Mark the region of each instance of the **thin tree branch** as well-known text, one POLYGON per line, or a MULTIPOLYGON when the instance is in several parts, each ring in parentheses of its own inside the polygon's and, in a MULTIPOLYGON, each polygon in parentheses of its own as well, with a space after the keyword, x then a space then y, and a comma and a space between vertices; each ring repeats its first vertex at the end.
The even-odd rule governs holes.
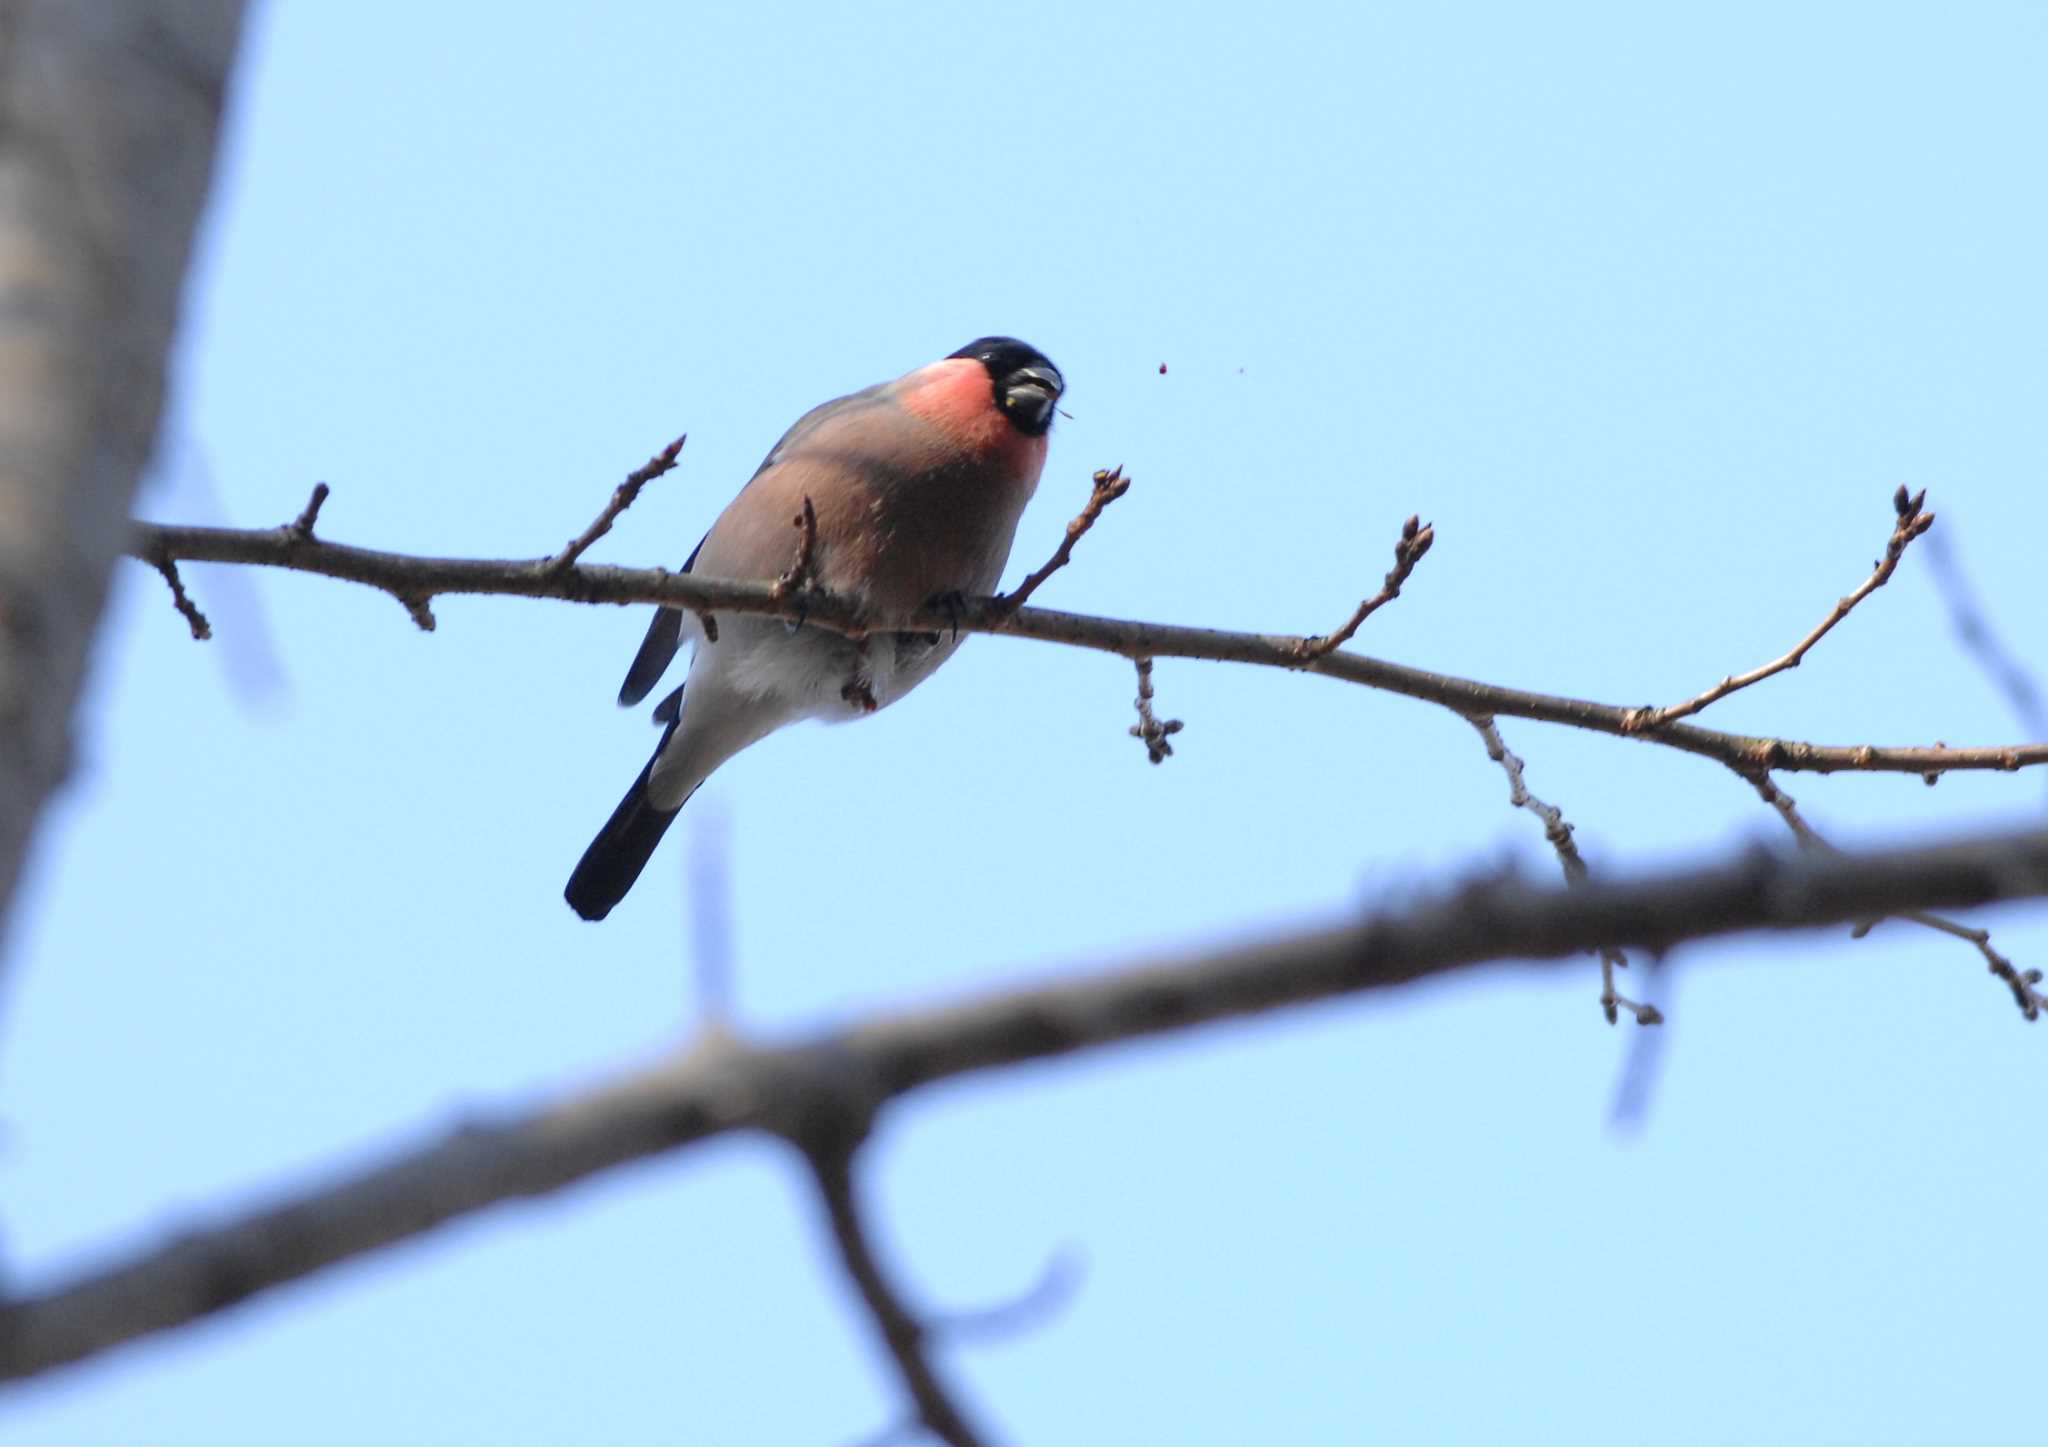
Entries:
POLYGON ((677 438, 626 477, 615 489, 611 498, 590 525, 549 562, 550 569, 559 572, 572 567, 592 545, 608 533, 619 515, 631 506, 647 483, 673 469, 679 454, 688 439, 685 435, 677 438))
POLYGON ((170 591, 174 608, 184 618, 195 641, 209 641, 213 635, 209 620, 191 599, 185 588, 176 563, 167 556, 159 556, 149 560, 159 571, 170 591))
POLYGON ((1108 505, 1125 494, 1132 484, 1119 467, 1097 471, 1092 475, 1090 496, 1082 512, 1068 523, 1061 542, 1046 563, 1029 575, 1016 590, 999 598, 1000 606, 1014 614, 1052 574, 1066 566, 1078 541, 1092 528, 1108 505))
MULTIPOLYGON (((1489 758, 1503 769, 1510 784, 1510 805, 1529 811, 1543 822, 1545 836, 1559 859, 1567 884, 1578 885, 1590 879, 1590 871, 1575 844, 1573 826, 1563 818, 1561 810, 1533 795, 1527 788, 1524 776, 1525 762, 1506 747, 1494 719, 1486 715, 1467 719, 1483 738, 1489 758)), ((1600 1004, 1608 1024, 1617 1024, 1620 1009, 1629 1010, 1639 1027, 1663 1024, 1665 1019, 1656 1006, 1621 996, 1616 985, 1616 970, 1629 968, 1626 953, 1610 944, 1598 947, 1602 981, 1600 1004)))
POLYGON ((1337 650, 1352 638, 1370 615, 1399 596, 1402 587, 1434 541, 1433 525, 1420 524, 1419 515, 1412 515, 1404 524, 1395 549, 1396 565, 1385 576, 1379 592, 1361 601, 1348 620, 1329 636, 1301 640, 1299 655, 1306 660, 1320 658, 1337 650))
MULTIPOLYGON (((2043 971, 2033 968, 2023 970, 1992 946, 1989 932, 1925 910, 1904 909, 1854 922, 1851 937, 1861 939, 1888 918, 1907 922, 1972 943, 1984 959, 1990 973, 2002 981, 2012 993, 2016 1005, 2029 1023, 2037 1020, 2048 1005, 2048 996, 2036 988, 2043 981, 2043 971)), ((1745 776, 1761 798, 1779 814, 1801 847, 1831 853, 1841 852, 1806 821, 1793 798, 1776 785, 1766 773, 1745 776)))
MULTIPOLYGON (((1643 741, 1710 758, 1736 770, 1897 772, 1926 775, 1961 769, 2008 771, 2048 764, 2048 742, 1969 748, 1819 744, 1722 732, 1679 722, 1643 732, 1636 709, 1520 690, 1417 669, 1341 650, 1304 662, 1298 636, 1237 632, 1074 614, 984 598, 927 608, 888 625, 910 631, 1001 632, 1128 657, 1171 657, 1239 663, 1309 672, 1422 700, 1457 712, 1529 718, 1643 741)), ((413 556, 318 541, 287 542, 278 531, 137 525, 129 549, 135 557, 273 566, 376 587, 405 603, 417 620, 426 600, 442 594, 498 595, 605 604, 662 604, 696 611, 778 616, 807 621, 850 636, 863 636, 878 625, 852 601, 816 591, 781 597, 773 582, 720 580, 668 571, 582 564, 551 571, 550 560, 483 560, 413 556)))
POLYGON ((1478 880, 1452 895, 1395 912, 876 1019, 788 1045, 755 1045, 712 1034, 685 1053, 539 1108, 475 1122, 387 1160, 143 1250, 46 1292, 0 1305, 0 1378, 25 1378, 216 1312, 270 1288, 422 1233, 495 1203, 549 1193, 613 1166, 738 1130, 759 1128, 802 1142, 822 1100, 834 1111, 864 1111, 941 1081, 1294 1005, 1398 985, 1492 962, 1564 962, 1606 944, 1668 950, 1680 942, 1747 931, 1825 927, 1907 909, 1963 908, 2048 894, 2048 830, 1900 850, 1850 854, 1748 852, 1704 867, 1545 889, 1502 876, 1478 880))
MULTIPOLYGON (((2040 968, 2022 969, 1992 946, 1989 931, 1967 926, 1941 915, 1919 910, 1908 910, 1895 913, 1887 918, 1915 924, 1972 943, 1985 961, 1989 972, 2003 982, 2011 993, 2016 1006, 2028 1022, 2036 1022, 2048 1006, 2048 997, 2039 988, 2045 976, 2040 968)), ((1862 938, 1886 919, 1877 919, 1858 923, 1852 930, 1852 937, 1862 938)))
POLYGON ((1933 525, 1935 514, 1922 512, 1926 491, 1911 495, 1903 485, 1894 493, 1895 524, 1882 559, 1873 565, 1873 572, 1853 593, 1838 600, 1828 615, 1787 653, 1746 673, 1730 676, 1691 699, 1668 707, 1637 710, 1632 727, 1651 731, 1694 714, 1726 696, 1799 665, 1808 652, 1870 594, 1890 580, 1906 548, 1933 525))

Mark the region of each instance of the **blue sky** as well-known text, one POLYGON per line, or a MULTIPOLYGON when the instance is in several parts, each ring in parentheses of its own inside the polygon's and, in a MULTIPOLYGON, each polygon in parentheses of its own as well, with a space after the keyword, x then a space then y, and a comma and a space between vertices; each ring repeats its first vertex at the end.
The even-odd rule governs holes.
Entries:
MULTIPOLYGON (((998 330, 1029 338, 1066 372, 1069 408, 1008 576, 1043 559, 1103 465, 1137 480, 1041 600, 1075 610, 1280 631, 1327 629, 1376 586, 1404 516, 1434 520, 1438 546, 1357 646, 1425 667, 1620 703, 1670 701, 1783 650, 1862 577, 1884 542, 1895 485, 1926 486, 1948 542, 2025 662, 2046 670, 2040 544, 2048 532, 2048 198, 2038 183, 2048 16, 2034 5, 1611 7, 662 7, 315 6, 259 10, 197 274, 151 516, 274 525, 328 481, 327 536, 424 552, 534 556, 577 532, 623 473, 680 430, 691 444, 595 555, 672 566, 801 410, 998 330)), ((1163 661, 1158 706, 1188 725, 1159 769, 1128 736, 1132 673, 1114 658, 981 638, 908 702, 852 729, 792 728, 720 771, 627 904, 594 928, 561 905, 561 880, 652 744, 646 720, 611 705, 642 617, 512 600, 444 600, 425 636, 385 597, 311 579, 189 570, 220 639, 196 647, 145 569, 123 570, 79 723, 79 768, 32 860, 0 1030, 0 1215, 9 1274, 25 1282, 489 1110, 574 1086, 673 1044, 690 1024, 688 860, 716 852, 729 882, 741 1021, 778 1032, 1389 901, 1506 857, 1555 868, 1465 723, 1408 701, 1280 673, 1163 661)), ((1729 943, 1678 955, 1649 1115, 1631 1131, 1608 1118, 1635 1032, 1600 1022, 1595 974, 1484 975, 931 1091, 890 1115, 870 1159, 887 1252, 922 1301, 957 1310, 1008 1298, 1062 1251, 1083 1262, 1072 1303, 1036 1331, 947 1355, 968 1393, 1014 1442, 2000 1440, 2032 1423, 2030 1335, 2047 1275, 2030 1226, 2047 1184, 2032 1111, 2048 1043, 1956 942, 1890 924, 1871 937, 1729 943)), ((845 1442, 898 1412, 785 1152, 735 1141, 493 1214, 0 1401, 11 1443, 845 1442)), ((1715 707, 1710 723, 1832 742, 2009 742, 2022 725, 1956 643, 1919 553, 1798 671, 1715 707)), ((1601 872, 1705 855, 1778 828, 1739 781, 1699 759, 1508 720, 1504 732, 1601 872)), ((2039 811, 2036 779, 1784 779, 1840 841, 1914 840, 2039 811)), ((2008 954, 2048 965, 2048 916, 1987 915, 2008 954)))

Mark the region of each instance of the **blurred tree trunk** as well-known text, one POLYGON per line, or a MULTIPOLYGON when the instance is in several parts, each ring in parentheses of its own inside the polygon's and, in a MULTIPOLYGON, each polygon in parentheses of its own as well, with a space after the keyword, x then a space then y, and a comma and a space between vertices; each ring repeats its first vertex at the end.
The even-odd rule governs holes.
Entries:
POLYGON ((188 257, 212 171, 225 91, 241 28, 245 0, 0 0, 0 925, 8 918, 38 813, 69 768, 71 716, 114 564, 127 535, 131 501, 155 440, 188 257))

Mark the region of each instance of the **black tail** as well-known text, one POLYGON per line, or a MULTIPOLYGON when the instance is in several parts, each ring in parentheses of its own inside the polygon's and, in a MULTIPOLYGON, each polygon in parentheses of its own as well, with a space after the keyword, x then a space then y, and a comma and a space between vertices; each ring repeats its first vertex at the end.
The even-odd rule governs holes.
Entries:
POLYGON ((648 802, 648 783, 653 763, 652 758, 583 855, 565 888, 565 898, 574 911, 585 920, 603 920, 631 889, 680 808, 663 810, 648 802))

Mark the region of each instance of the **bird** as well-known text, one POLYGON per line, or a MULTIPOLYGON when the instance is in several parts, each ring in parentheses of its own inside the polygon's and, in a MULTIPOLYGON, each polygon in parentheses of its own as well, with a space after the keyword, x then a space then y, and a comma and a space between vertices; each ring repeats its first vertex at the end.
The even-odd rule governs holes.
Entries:
MULTIPOLYGON (((806 550, 808 581, 881 622, 993 592, 1007 562, 1016 528, 1041 476, 1064 378, 1043 352, 1010 336, 983 336, 928 366, 814 407, 789 428, 689 556, 683 571, 707 578, 766 581, 788 572, 806 550)), ((861 641, 773 616, 728 616, 709 629, 687 611, 664 606, 656 615, 618 693, 622 707, 642 702, 688 638, 694 650, 685 681, 654 710, 664 730, 653 755, 576 865, 563 894, 582 919, 600 921, 625 897, 684 804, 719 765, 786 724, 809 717, 842 722, 885 707, 908 693, 953 655, 959 633, 876 632, 861 641)))

